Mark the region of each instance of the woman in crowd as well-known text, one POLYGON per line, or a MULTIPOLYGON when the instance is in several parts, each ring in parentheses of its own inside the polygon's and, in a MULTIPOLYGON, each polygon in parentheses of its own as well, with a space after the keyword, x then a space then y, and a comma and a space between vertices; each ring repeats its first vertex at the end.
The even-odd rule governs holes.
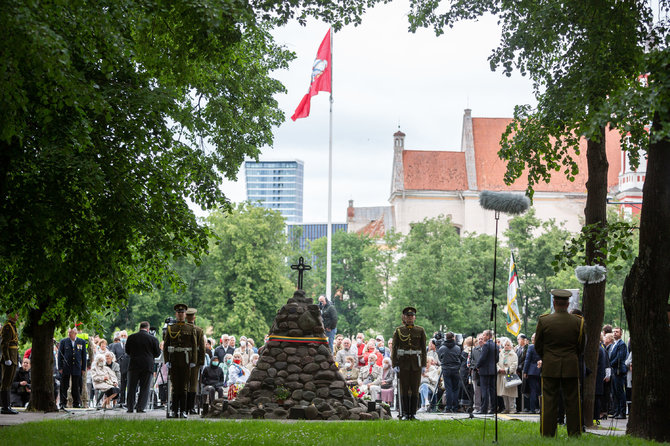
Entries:
POLYGON ((467 411, 468 407, 472 407, 472 398, 474 394, 474 389, 469 378, 470 371, 468 367, 468 361, 470 357, 474 343, 474 338, 471 336, 463 340, 461 356, 461 365, 459 371, 461 385, 460 390, 459 403, 462 407, 463 411, 467 411))
POLYGON ((367 365, 360 368, 358 380, 359 385, 365 393, 370 393, 370 386, 379 386, 381 381, 382 369, 381 365, 377 365, 377 357, 380 356, 375 353, 370 353, 367 358, 367 365))
POLYGON ((382 371, 379 383, 378 385, 370 385, 369 387, 371 396, 374 401, 383 401, 390 404, 393 404, 394 388, 395 372, 392 367, 390 357, 384 357, 382 361, 382 371))
POLYGON ((428 356, 427 360, 427 364, 421 375, 421 383, 419 388, 419 392, 421 396, 421 405, 422 403, 421 411, 429 411, 431 399, 435 391, 440 373, 440 368, 432 357, 428 356))
POLYGON ((101 338, 98 342, 96 351, 96 355, 104 355, 109 351, 108 348, 108 344, 106 340, 101 338))
POLYGON ((497 368, 498 372, 497 377, 497 394, 503 398, 505 405, 504 413, 510 413, 515 411, 516 401, 518 390, 516 387, 505 387, 507 373, 516 373, 518 362, 518 358, 515 352, 514 352, 512 343, 509 338, 503 337, 500 342, 504 349, 500 352, 497 368))
POLYGON ((240 346, 234 351, 234 355, 239 355, 239 358, 243 367, 247 367, 251 360, 251 356, 254 352, 247 342, 247 338, 244 336, 240 336, 240 346))
POLYGON ((103 392, 104 399, 102 405, 102 409, 107 409, 118 396, 120 392, 119 386, 119 380, 116 374, 112 368, 107 366, 106 361, 106 357, 102 355, 95 356, 93 367, 91 369, 92 380, 94 385, 94 389, 103 392))
POLYGON ((347 386, 353 386, 358 384, 359 369, 356 364, 357 360, 355 356, 347 356, 344 360, 340 367, 340 372, 343 376, 345 380, 347 386))

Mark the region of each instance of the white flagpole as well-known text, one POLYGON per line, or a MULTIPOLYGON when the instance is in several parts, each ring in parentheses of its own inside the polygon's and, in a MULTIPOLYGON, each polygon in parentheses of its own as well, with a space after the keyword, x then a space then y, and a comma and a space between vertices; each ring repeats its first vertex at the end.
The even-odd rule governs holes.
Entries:
POLYGON ((333 84, 332 80, 333 46, 333 37, 332 26, 330 29, 330 61, 331 65, 330 69, 331 81, 330 95, 329 132, 329 154, 328 177, 328 211, 327 234, 327 256, 326 299, 331 300, 331 289, 332 276, 331 272, 332 252, 332 143, 333 113, 333 84))

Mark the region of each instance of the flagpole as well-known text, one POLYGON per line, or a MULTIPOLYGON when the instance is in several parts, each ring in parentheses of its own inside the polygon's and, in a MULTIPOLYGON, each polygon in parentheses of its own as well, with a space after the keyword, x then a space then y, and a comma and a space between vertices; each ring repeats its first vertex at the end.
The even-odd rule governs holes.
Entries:
POLYGON ((327 255, 326 288, 326 298, 331 301, 332 279, 331 267, 332 263, 332 149, 333 107, 332 69, 332 57, 333 37, 332 26, 329 31, 330 33, 330 61, 331 65, 330 69, 331 83, 329 104, 330 102, 329 121, 329 153, 328 176, 328 210, 327 233, 327 255))

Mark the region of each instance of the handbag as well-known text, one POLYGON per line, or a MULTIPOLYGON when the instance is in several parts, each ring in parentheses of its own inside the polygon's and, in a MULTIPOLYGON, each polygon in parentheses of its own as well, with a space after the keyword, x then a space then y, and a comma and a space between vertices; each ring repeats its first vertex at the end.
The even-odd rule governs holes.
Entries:
POLYGON ((507 373, 505 376, 505 388, 512 388, 518 386, 522 383, 522 381, 518 374, 514 373, 507 373))

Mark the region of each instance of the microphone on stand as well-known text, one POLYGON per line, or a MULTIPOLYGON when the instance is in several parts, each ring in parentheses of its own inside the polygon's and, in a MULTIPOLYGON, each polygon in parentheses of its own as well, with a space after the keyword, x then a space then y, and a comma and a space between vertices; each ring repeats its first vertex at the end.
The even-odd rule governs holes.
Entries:
POLYGON ((493 210, 493 211, 516 215, 524 213, 530 207, 530 201, 528 197, 522 194, 506 192, 482 191, 479 199, 481 207, 487 210, 493 210))

